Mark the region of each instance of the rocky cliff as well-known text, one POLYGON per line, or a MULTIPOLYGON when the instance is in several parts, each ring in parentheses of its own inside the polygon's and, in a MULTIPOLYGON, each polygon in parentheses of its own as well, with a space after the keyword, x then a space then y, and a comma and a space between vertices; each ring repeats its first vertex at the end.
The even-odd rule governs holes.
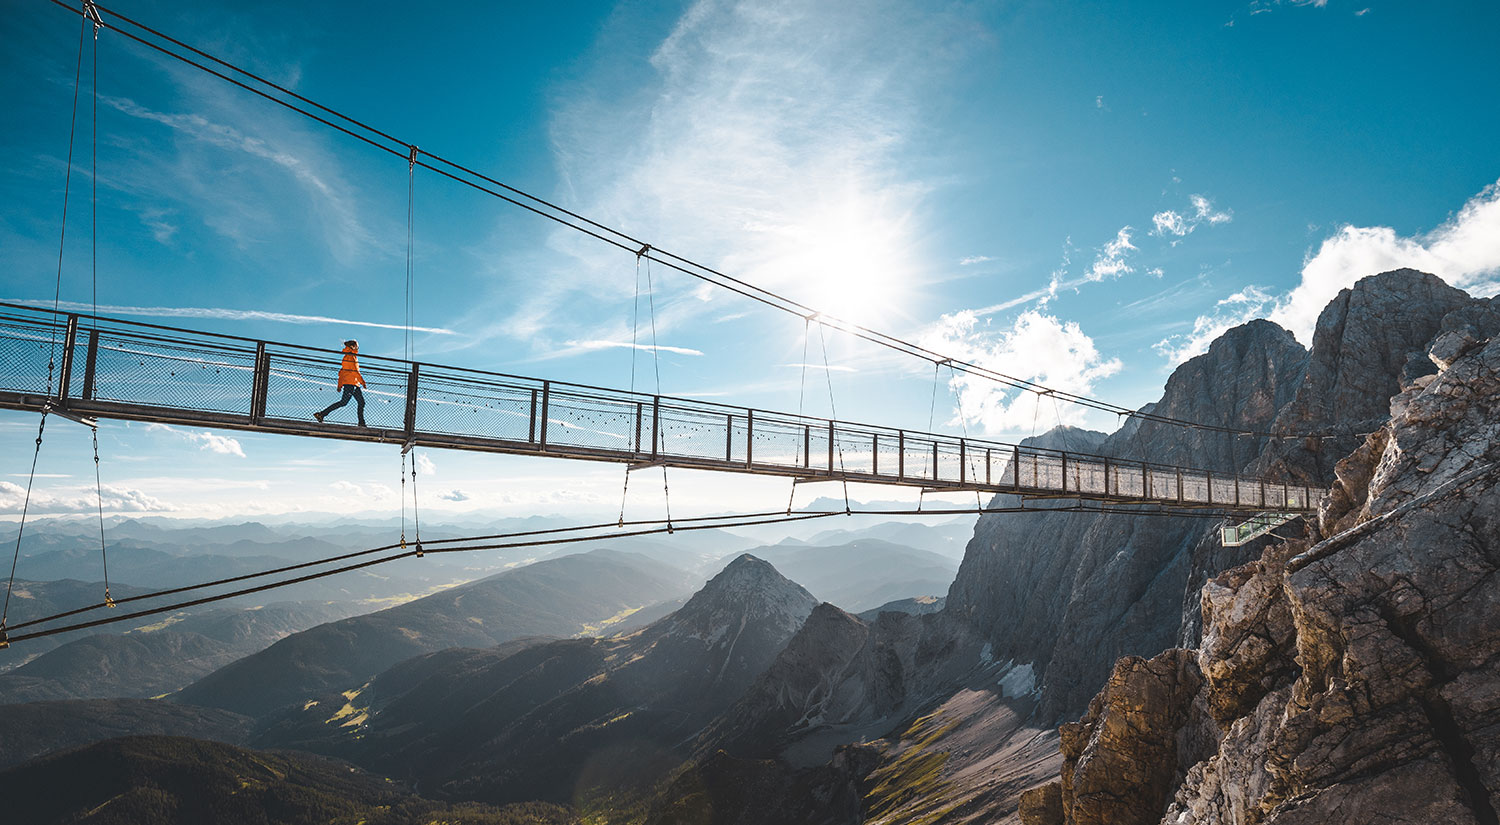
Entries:
MULTIPOLYGON (((1496 823, 1500 783, 1500 601, 1494 586, 1500 566, 1500 317, 1487 301, 1466 300, 1408 335, 1428 334, 1431 341, 1418 349, 1431 368, 1404 357, 1387 408, 1391 417, 1327 472, 1334 482, 1317 520, 1322 538, 1267 546, 1260 559, 1216 576, 1202 591, 1203 637, 1199 651, 1170 650, 1149 662, 1122 662, 1081 723, 1064 728, 1064 767, 1056 784, 1031 792, 1023 819, 1027 823, 1258 823, 1393 822, 1496 823)), ((1356 305, 1355 296, 1340 296, 1324 319, 1356 305)), ((1452 297, 1424 279, 1407 277, 1442 301, 1452 297)), ((1350 407, 1351 417, 1372 413, 1372 408, 1350 407)), ((1378 362, 1382 371, 1398 364, 1390 358, 1378 362)), ((1312 460, 1303 469, 1325 472, 1312 460)))

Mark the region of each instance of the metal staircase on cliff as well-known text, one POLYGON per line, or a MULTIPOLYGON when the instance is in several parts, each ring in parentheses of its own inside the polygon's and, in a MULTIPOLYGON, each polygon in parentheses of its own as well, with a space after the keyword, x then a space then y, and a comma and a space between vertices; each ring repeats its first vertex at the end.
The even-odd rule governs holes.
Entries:
POLYGON ((1278 527, 1298 518, 1302 517, 1303 513, 1289 512, 1267 512, 1258 514, 1247 520, 1238 524, 1221 527, 1221 539, 1224 547, 1235 547, 1243 545, 1270 532, 1278 527))

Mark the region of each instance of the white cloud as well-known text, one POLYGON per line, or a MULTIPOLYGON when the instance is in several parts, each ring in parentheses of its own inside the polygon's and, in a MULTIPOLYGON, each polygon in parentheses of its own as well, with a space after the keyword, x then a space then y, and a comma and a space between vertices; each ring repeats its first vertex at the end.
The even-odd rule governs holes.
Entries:
POLYGON ((786 368, 823 370, 841 372, 858 372, 856 368, 847 366, 804 363, 792 363, 782 364, 779 366, 786 368))
POLYGON ((33 489, 29 506, 26 506, 26 488, 10 482, 0 481, 0 514, 19 514, 25 505, 31 515, 96 512, 100 507, 107 513, 136 512, 158 512, 172 509, 163 502, 137 489, 108 485, 102 486, 102 500, 94 488, 74 487, 38 490, 33 489))
POLYGON ((1214 312, 1196 319, 1193 333, 1162 340, 1156 348, 1174 362, 1202 353, 1217 332, 1251 319, 1264 316, 1290 330, 1304 345, 1310 344, 1318 315, 1339 292, 1365 277, 1405 266, 1434 274, 1481 297, 1500 294, 1500 181, 1483 189, 1440 226, 1425 234, 1403 237, 1390 227, 1356 227, 1348 224, 1322 242, 1315 253, 1304 259, 1299 285, 1283 297, 1252 286, 1219 302, 1214 312))
POLYGON ((421 474, 430 476, 436 474, 436 467, 434 462, 424 453, 419 453, 415 459, 416 467, 421 474))
POLYGON ((1178 236, 1185 236, 1190 230, 1181 214, 1171 210, 1166 210, 1153 216, 1154 229, 1151 234, 1160 235, 1170 234, 1178 236))
POLYGON ((469 494, 459 489, 454 489, 439 495, 440 499, 448 501, 459 502, 468 501, 470 498, 469 494))
POLYGON ((1126 255, 1138 250, 1131 242, 1132 227, 1126 226, 1117 231, 1117 236, 1102 247, 1086 275, 1088 281, 1101 281, 1107 278, 1113 278, 1134 272, 1133 268, 1125 262, 1126 255))
POLYGON ((618 341, 595 340, 565 342, 566 349, 555 355, 562 355, 616 348, 633 349, 648 352, 664 352, 682 355, 697 356, 705 355, 702 351, 694 349, 667 345, 652 345, 618 341))
POLYGON ((966 256, 959 261, 959 266, 967 266, 987 262, 994 260, 991 256, 976 255, 974 256, 966 256))
MULTIPOLYGON (((252 310, 242 310, 223 308, 177 307, 153 307, 85 304, 80 302, 63 301, 58 303, 59 309, 77 312, 96 312, 103 315, 131 315, 151 317, 172 317, 243 321, 258 321, 297 324, 328 324, 406 330, 406 325, 354 320, 324 316, 302 315, 252 310)), ((412 327, 413 331, 432 334, 453 335, 458 334, 451 329, 426 327, 412 327)), ((11 302, 25 305, 51 307, 53 302, 37 299, 5 299, 11 302)))
POLYGON ((232 455, 243 458, 245 454, 237 439, 208 431, 192 430, 185 430, 159 423, 149 423, 146 428, 146 432, 166 432, 198 445, 200 449, 224 455, 232 455))
POLYGON ((1218 301, 1213 312, 1195 319, 1192 332, 1170 336, 1156 343, 1153 347, 1173 364, 1179 363, 1206 351, 1211 343, 1224 332, 1249 320, 1264 316, 1276 303, 1275 297, 1263 289, 1252 285, 1224 299, 1218 301))
MULTIPOLYGON (((993 329, 970 310, 943 316, 923 337, 921 345, 964 361, 1061 390, 1082 394, 1089 393, 1098 381, 1118 372, 1122 365, 1119 359, 1102 357, 1092 339, 1074 322, 1065 322, 1036 310, 1022 312, 1008 328, 993 329)), ((958 396, 951 424, 959 424, 960 409, 963 422, 989 433, 1023 432, 1031 428, 1038 414, 1038 404, 1052 405, 1028 393, 1009 390, 994 381, 960 372, 948 382, 958 396)), ((1063 423, 1079 424, 1084 418, 1081 410, 1071 405, 1062 405, 1055 410, 1047 410, 1048 420, 1059 416, 1063 423)))
POLYGON ((1192 211, 1182 213, 1168 209, 1153 215, 1153 228, 1150 234, 1158 236, 1172 235, 1181 238, 1191 233, 1201 225, 1207 224, 1212 226, 1230 222, 1232 218, 1232 212, 1215 210, 1211 201, 1201 194, 1192 194, 1189 199, 1192 211))
MULTIPOLYGON (((890 1, 853 5, 797 0, 768 5, 704 0, 690 4, 667 37, 648 56, 649 75, 641 76, 635 53, 605 56, 573 86, 562 88, 551 126, 552 145, 567 201, 597 220, 627 227, 636 235, 839 317, 861 320, 861 312, 888 311, 901 303, 892 297, 920 279, 918 208, 933 185, 915 170, 932 166, 910 163, 911 137, 930 129, 930 93, 973 48, 992 48, 962 5, 938 11, 890 1)), ((496 267, 503 292, 475 310, 474 327, 534 342, 539 351, 557 347, 550 339, 618 338, 583 331, 602 328, 598 315, 630 304, 634 263, 619 251, 561 229, 549 239, 549 261, 496 267), (568 278, 530 278, 522 291, 503 284, 508 272, 566 268, 568 278)), ((700 315, 742 310, 746 304, 723 290, 708 290, 658 265, 655 269, 657 328, 665 332, 700 315)))

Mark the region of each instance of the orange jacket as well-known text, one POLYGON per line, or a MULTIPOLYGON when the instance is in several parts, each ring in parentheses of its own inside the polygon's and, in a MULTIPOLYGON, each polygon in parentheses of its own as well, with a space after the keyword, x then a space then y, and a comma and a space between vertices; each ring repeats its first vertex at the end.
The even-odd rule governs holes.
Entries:
POLYGON ((356 357, 357 353, 357 347, 344 347, 344 356, 338 376, 337 386, 341 387, 347 385, 356 385, 362 387, 367 386, 359 370, 356 357))

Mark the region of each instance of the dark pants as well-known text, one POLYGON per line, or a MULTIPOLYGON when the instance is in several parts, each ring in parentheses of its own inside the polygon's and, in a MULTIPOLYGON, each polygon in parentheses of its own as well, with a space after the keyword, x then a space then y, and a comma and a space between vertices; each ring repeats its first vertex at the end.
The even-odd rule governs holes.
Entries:
POLYGON ((322 411, 319 416, 326 416, 330 413, 347 405, 352 398, 357 402, 358 420, 358 426, 366 426, 364 418, 365 400, 361 389, 358 385, 347 384, 341 386, 342 398, 322 411))

